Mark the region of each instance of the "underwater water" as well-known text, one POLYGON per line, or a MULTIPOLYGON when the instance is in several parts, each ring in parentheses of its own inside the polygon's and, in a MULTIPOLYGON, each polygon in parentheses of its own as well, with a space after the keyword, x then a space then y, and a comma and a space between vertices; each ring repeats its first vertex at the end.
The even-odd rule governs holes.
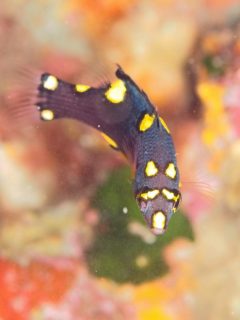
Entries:
POLYGON ((126 1, 44 0, 40 1, 20 0, 2 1, 0 11, 0 281, 0 320, 106 320, 110 319, 153 320, 240 320, 240 247, 239 240, 240 218, 240 9, 238 1, 229 0, 165 1, 126 1), (48 72, 69 82, 96 86, 115 79, 116 62, 121 65, 147 95, 167 124, 174 141, 180 174, 182 199, 179 209, 174 213, 165 234, 155 236, 147 226, 134 198, 133 187, 133 171, 122 154, 110 148, 98 132, 85 124, 70 119, 48 122, 41 121, 33 100, 39 83, 32 81, 34 75, 40 72, 48 72))

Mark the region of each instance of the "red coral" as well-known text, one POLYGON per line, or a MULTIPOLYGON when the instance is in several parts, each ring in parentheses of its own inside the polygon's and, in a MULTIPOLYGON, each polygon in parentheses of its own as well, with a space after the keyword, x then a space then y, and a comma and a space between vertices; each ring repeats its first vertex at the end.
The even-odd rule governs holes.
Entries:
POLYGON ((62 298, 73 282, 77 268, 74 261, 69 260, 64 263, 51 265, 45 262, 39 262, 35 261, 26 266, 11 261, 0 259, 0 281, 1 285, 0 298, 0 317, 5 320, 24 320, 28 319, 33 309, 44 303, 57 303, 62 298))

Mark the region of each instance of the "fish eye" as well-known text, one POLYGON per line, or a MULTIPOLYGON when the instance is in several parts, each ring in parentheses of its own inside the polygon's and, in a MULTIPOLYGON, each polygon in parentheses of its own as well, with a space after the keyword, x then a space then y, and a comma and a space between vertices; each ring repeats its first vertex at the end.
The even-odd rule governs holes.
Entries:
POLYGON ((139 197, 136 197, 136 201, 139 207, 141 212, 144 213, 149 209, 150 205, 150 201, 147 201, 139 197))
POLYGON ((142 199, 138 198, 136 199, 137 201, 137 203, 139 207, 141 212, 145 212, 147 208, 147 202, 142 199))
POLYGON ((174 204, 173 209, 176 211, 178 208, 182 199, 181 193, 177 191, 178 196, 177 199, 174 204))

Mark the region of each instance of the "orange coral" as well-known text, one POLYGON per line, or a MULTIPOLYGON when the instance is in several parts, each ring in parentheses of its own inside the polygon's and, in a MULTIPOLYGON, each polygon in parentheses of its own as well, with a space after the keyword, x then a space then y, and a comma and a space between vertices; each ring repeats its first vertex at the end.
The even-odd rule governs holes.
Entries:
POLYGON ((223 99, 225 91, 224 87, 220 84, 208 82, 204 82, 197 85, 197 91, 205 107, 204 119, 205 121, 205 128, 203 132, 203 140, 207 145, 211 145, 215 143, 217 139, 221 138, 221 137, 226 135, 229 131, 229 125, 226 116, 224 108, 223 99))
POLYGON ((134 6, 136 0, 132 1, 126 0, 120 1, 108 0, 106 1, 102 0, 98 1, 78 0, 72 0, 68 1, 64 8, 64 12, 68 12, 73 15, 73 14, 78 15, 83 15, 85 20, 85 30, 87 30, 88 34, 93 36, 95 39, 96 33, 100 34, 102 32, 108 30, 109 26, 126 13, 130 8, 134 6))
MULTIPOLYGON (((179 239, 167 247, 165 251, 165 257, 170 267, 170 272, 163 278, 136 286, 125 285, 114 289, 122 296, 126 296, 135 308, 138 320, 188 320, 192 320, 191 308, 192 308, 193 291, 195 287, 195 283, 189 262, 189 258, 192 253, 192 244, 185 240, 179 239)), ((101 284, 105 286, 110 286, 109 282, 101 281, 101 284)))
POLYGON ((45 263, 33 262, 26 266, 22 266, 14 262, 1 259, 0 262, 0 281, 1 285, 0 298, 0 318, 7 320, 24 320, 29 319, 31 310, 45 302, 56 303, 60 301, 72 284, 75 276, 76 268, 76 262, 69 260, 60 267, 59 267, 45 263))
POLYGON ((216 172, 220 165, 224 155, 224 149, 226 145, 231 137, 231 125, 227 116, 226 111, 224 104, 224 97, 226 90, 224 86, 218 83, 211 82, 207 82, 198 83, 197 90, 198 94, 201 99, 204 106, 204 127, 202 133, 202 137, 204 144, 208 146, 211 150, 212 154, 211 160, 209 162, 209 167, 212 172, 216 172))

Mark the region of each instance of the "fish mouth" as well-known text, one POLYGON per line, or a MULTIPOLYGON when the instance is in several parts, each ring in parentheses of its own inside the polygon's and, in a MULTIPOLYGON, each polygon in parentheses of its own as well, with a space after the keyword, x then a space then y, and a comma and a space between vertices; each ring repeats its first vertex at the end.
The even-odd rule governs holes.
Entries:
POLYGON ((139 201, 139 204, 141 212, 149 228, 154 235, 159 236, 157 235, 162 235, 166 232, 168 225, 170 219, 172 214, 172 207, 163 208, 166 210, 157 210, 155 207, 157 206, 151 201, 139 201), (157 219, 158 221, 155 220, 157 219))
POLYGON ((162 235, 166 232, 166 228, 161 229, 163 228, 151 228, 151 231, 154 235, 159 236, 157 235, 162 235))
MULTIPOLYGON (((165 233, 167 224, 162 228, 158 228, 153 226, 153 216, 155 212, 154 213, 154 208, 151 202, 150 201, 147 203, 145 203, 144 210, 141 210, 141 211, 148 226, 151 231, 154 235, 161 235, 165 233)), ((167 217, 166 218, 167 220, 167 217)))

